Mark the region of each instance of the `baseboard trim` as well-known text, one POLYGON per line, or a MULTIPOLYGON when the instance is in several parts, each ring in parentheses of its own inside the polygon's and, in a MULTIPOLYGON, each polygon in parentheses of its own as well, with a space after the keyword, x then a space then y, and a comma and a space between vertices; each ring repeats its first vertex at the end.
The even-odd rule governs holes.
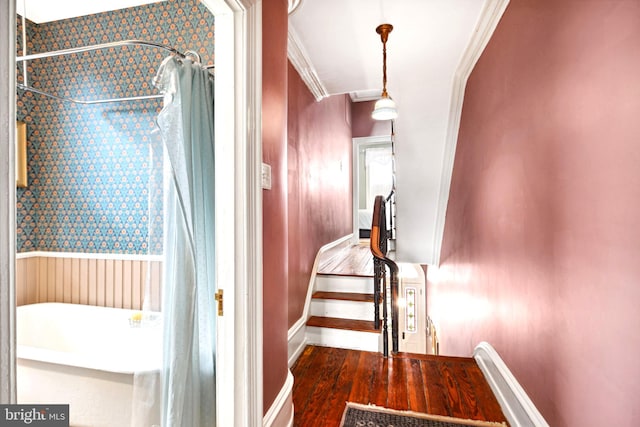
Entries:
POLYGON ((273 403, 263 418, 263 427, 292 427, 294 418, 292 391, 294 380, 292 373, 288 370, 287 378, 283 387, 273 403))
POLYGON ((289 331, 288 336, 288 365, 290 369, 303 351, 307 344, 306 331, 306 321, 304 318, 300 318, 289 331))
POLYGON ((497 352, 488 342, 481 342, 476 347, 474 351, 474 358, 479 366, 498 401, 511 427, 550 427, 544 419, 540 413, 497 352))
POLYGON ((343 244, 350 244, 353 234, 350 234, 325 245, 320 248, 315 258, 311 272, 302 316, 291 327, 288 332, 288 364, 290 368, 293 365, 306 346, 307 341, 306 336, 306 322, 309 316, 309 309, 315 283, 319 261, 321 254, 328 250, 343 244))

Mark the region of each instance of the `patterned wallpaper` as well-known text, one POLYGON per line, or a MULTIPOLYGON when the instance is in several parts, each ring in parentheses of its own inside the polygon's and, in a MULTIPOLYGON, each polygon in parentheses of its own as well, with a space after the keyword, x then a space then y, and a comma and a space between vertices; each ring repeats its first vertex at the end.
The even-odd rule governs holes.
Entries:
MULTIPOLYGON (((18 89, 18 119, 27 122, 29 187, 17 192, 17 247, 19 252, 42 251, 141 254, 161 252, 161 193, 153 183, 161 182, 162 161, 158 149, 159 137, 153 131, 155 118, 161 107, 161 99, 98 105, 77 105, 54 100, 18 89), (151 193, 153 202, 148 202, 151 193)), ((27 23, 27 42, 28 54, 128 39, 139 39, 172 46, 181 51, 192 50, 200 54, 204 63, 214 63, 214 18, 207 9, 196 0, 182 1, 170 0, 145 6, 42 24, 27 23)), ((29 84, 52 94, 80 99, 92 99, 157 94, 152 84, 158 65, 169 53, 157 48, 121 47, 98 51, 30 61, 28 71, 29 84)), ((20 55, 22 47, 22 29, 19 17, 17 47, 20 55)), ((24 80, 19 65, 18 82, 24 80)))

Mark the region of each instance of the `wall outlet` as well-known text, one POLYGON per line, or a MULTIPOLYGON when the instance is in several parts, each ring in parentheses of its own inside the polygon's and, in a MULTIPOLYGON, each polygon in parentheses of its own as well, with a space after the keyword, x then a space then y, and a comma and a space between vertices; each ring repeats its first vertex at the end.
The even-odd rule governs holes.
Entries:
POLYGON ((270 190, 272 188, 271 177, 271 169, 270 165, 263 163, 262 162, 261 171, 261 181, 262 189, 270 190))

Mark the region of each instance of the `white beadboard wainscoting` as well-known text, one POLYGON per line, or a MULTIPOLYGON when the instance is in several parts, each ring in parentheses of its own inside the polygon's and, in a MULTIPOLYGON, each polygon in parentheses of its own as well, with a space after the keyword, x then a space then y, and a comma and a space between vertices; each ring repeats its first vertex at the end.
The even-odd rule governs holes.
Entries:
POLYGON ((152 310, 160 310, 162 263, 161 256, 113 254, 97 254, 46 252, 29 252, 16 255, 16 302, 18 306, 28 304, 43 302, 60 302, 132 309, 142 309, 148 277, 150 304, 148 308, 152 310))

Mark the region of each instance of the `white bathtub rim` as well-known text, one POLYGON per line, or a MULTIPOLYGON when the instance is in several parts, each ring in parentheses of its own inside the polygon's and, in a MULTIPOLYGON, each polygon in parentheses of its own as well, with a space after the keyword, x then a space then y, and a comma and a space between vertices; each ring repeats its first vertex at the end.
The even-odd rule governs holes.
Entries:
MULTIPOLYGON (((119 355, 109 354, 105 351, 99 352, 99 349, 90 349, 94 352, 72 352, 35 346, 33 342, 25 343, 20 331, 20 313, 41 309, 45 310, 66 310, 73 309, 87 311, 111 312, 118 315, 118 320, 121 320, 140 310, 123 309, 107 307, 101 307, 64 303, 40 303, 21 306, 17 308, 17 359, 32 360, 41 362, 123 374, 134 374, 138 372, 160 371, 162 354, 161 347, 155 352, 148 354, 143 354, 132 346, 125 348, 125 352, 119 355)), ((130 332, 129 327, 136 332, 146 330, 151 334, 161 334, 160 326, 134 328, 120 324, 118 327, 123 328, 123 332, 130 332)), ((159 316, 158 312, 152 312, 152 316, 159 316)))

